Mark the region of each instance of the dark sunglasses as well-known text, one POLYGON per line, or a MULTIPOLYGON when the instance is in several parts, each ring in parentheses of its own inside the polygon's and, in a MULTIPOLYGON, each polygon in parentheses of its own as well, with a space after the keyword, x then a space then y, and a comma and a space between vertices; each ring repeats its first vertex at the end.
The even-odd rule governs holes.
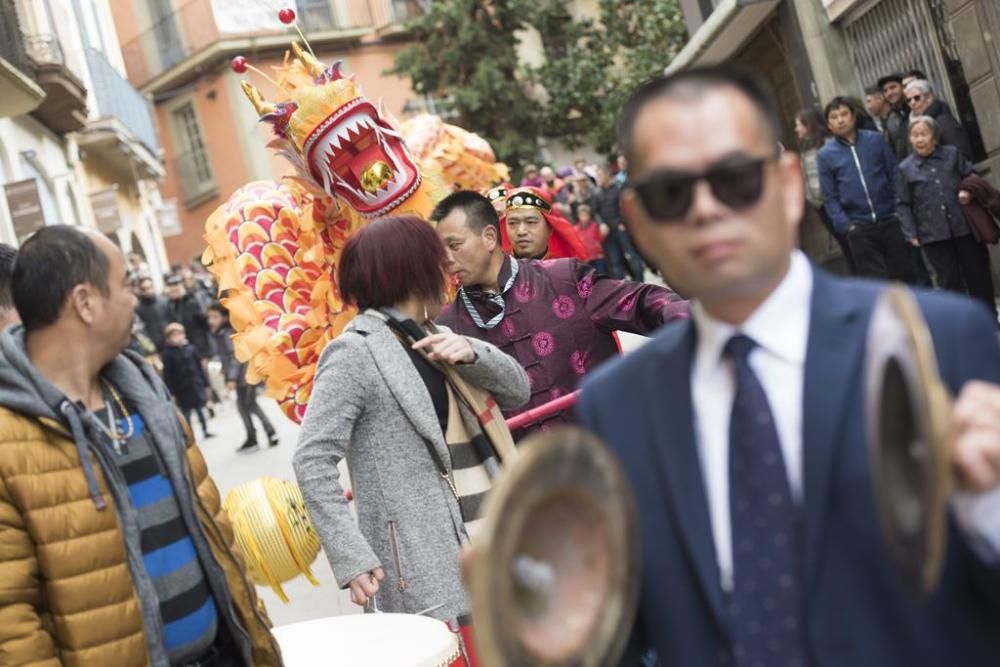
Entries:
POLYGON ((919 95, 919 94, 914 96, 906 98, 908 103, 918 102, 922 100, 924 95, 919 95))
POLYGON ((766 158, 736 162, 726 162, 714 165, 701 174, 668 170, 658 170, 631 185, 646 211, 654 221, 661 223, 672 223, 681 222, 691 207, 696 184, 703 180, 709 184, 713 197, 722 204, 734 210, 744 209, 758 202, 763 191, 765 165, 776 160, 777 154, 766 158))

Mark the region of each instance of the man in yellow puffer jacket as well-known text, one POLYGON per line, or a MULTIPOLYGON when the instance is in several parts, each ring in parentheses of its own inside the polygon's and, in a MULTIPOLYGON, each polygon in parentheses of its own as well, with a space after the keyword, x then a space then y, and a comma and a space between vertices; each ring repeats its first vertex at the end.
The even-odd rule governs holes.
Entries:
POLYGON ((0 665, 94 665, 102 667, 281 666, 281 657, 267 618, 233 544, 231 528, 220 507, 219 495, 186 424, 178 417, 164 384, 139 356, 126 351, 135 307, 122 254, 105 236, 65 225, 40 229, 20 250, 12 282, 13 299, 23 323, 0 334, 0 665))

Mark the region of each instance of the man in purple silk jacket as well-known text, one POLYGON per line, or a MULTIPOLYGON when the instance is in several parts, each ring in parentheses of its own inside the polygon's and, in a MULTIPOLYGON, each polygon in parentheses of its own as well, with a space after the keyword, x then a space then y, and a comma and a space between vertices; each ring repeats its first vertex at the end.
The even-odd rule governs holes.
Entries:
MULTIPOLYGON (((462 286, 454 302, 446 308, 437 321, 458 333, 488 341, 516 359, 526 370, 531 388, 531 399, 523 409, 534 408, 574 391, 585 374, 618 352, 613 332, 618 330, 647 335, 663 323, 688 316, 688 304, 669 289, 653 285, 618 280, 596 273, 591 267, 572 259, 545 260, 516 260, 502 252, 498 217, 489 200, 476 192, 462 191, 453 193, 438 204, 431 216, 447 249, 450 269, 462 286)), ((516 440, 537 429, 574 421, 572 407, 515 431, 516 440)))

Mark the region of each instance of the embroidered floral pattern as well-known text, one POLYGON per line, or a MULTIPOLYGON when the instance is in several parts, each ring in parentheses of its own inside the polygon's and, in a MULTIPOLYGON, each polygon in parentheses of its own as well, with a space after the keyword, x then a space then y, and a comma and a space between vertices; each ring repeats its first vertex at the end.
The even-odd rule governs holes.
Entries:
POLYGON ((550 332, 539 332, 532 337, 532 342, 535 353, 540 357, 546 357, 552 354, 555 348, 554 338, 550 332))
POLYGON ((534 290, 529 280, 526 277, 525 279, 513 287, 514 296, 519 302, 524 303, 531 301, 534 297, 534 290))
POLYGON ((512 319, 513 318, 506 318, 501 322, 500 327, 501 332, 506 338, 511 338, 515 335, 516 328, 512 319))
POLYGON ((593 275, 587 275, 577 283, 577 292, 580 297, 584 299, 588 298, 592 294, 593 288, 593 275))
POLYGON ((570 319, 575 313, 576 307, 571 297, 563 295, 558 297, 553 301, 552 306, 553 311, 556 316, 561 319, 570 319))
POLYGON ((626 294, 618 301, 618 306, 619 310, 626 313, 634 310, 637 304, 638 298, 638 294, 635 290, 626 294))
POLYGON ((573 370, 577 375, 584 375, 586 372, 586 366, 587 352, 580 350, 575 350, 570 357, 570 363, 573 370))

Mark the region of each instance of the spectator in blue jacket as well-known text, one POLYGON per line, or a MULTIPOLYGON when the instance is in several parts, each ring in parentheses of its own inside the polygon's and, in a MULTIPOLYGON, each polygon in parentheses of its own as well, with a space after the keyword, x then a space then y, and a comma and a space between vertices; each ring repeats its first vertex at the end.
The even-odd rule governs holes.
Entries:
POLYGON ((817 160, 824 207, 837 231, 845 235, 853 256, 858 274, 864 276, 912 281, 913 269, 908 247, 904 241, 895 209, 895 183, 898 176, 898 166, 891 148, 880 134, 873 131, 857 129, 857 118, 848 98, 836 97, 825 108, 825 118, 833 136, 819 152, 817 160))

